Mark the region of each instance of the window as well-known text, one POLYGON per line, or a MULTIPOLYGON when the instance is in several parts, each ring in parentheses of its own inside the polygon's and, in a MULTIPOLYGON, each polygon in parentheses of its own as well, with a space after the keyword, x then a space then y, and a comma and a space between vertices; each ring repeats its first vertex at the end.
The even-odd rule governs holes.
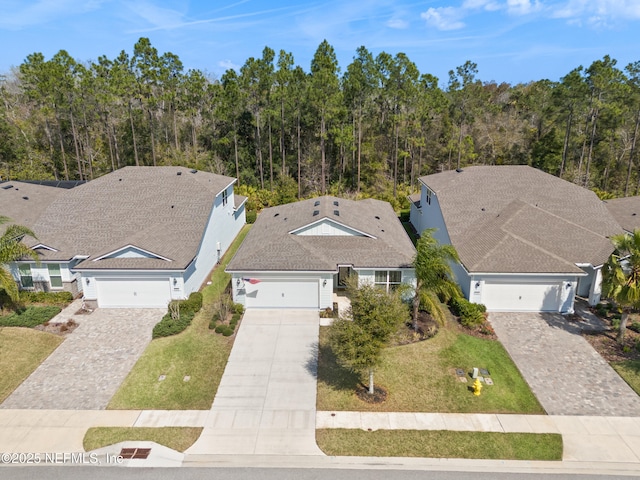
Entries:
POLYGON ((228 201, 228 194, 226 188, 222 193, 222 205, 225 206, 227 205, 228 201))
POLYGON ((20 281, 22 288, 33 288, 33 279, 31 270, 31 266, 28 264, 20 264, 19 269, 20 281))
POLYGON ((402 271, 375 271, 375 279, 374 284, 378 287, 388 292, 393 291, 398 288, 401 283, 402 279, 402 271))
POLYGON ((431 198, 433 193, 431 189, 427 188, 426 189, 426 203, 430 205, 431 201, 431 198))
POLYGON ((63 286, 60 268, 60 264, 48 264, 49 278, 51 288, 62 288, 63 286))

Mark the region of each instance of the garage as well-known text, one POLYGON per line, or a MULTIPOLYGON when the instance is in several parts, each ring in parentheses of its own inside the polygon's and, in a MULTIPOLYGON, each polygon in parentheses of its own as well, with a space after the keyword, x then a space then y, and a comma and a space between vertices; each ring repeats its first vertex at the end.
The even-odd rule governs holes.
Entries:
POLYGON ((169 302, 171 294, 170 287, 170 283, 168 278, 140 278, 136 279, 126 278, 96 278, 98 306, 102 308, 166 308, 169 302))
POLYGON ((246 300, 246 308, 319 308, 319 281, 316 279, 297 279, 255 280, 251 279, 257 283, 251 283, 245 280, 246 300))
POLYGON ((485 281, 482 291, 482 303, 485 304, 489 311, 548 311, 557 312, 561 310, 561 283, 537 282, 508 282, 485 281))

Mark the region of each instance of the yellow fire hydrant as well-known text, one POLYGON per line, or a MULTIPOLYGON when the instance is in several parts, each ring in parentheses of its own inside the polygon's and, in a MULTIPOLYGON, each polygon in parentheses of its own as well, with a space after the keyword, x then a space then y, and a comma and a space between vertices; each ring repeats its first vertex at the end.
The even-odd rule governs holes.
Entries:
POLYGON ((477 377, 472 385, 473 393, 475 396, 479 396, 481 395, 482 385, 479 379, 477 377))

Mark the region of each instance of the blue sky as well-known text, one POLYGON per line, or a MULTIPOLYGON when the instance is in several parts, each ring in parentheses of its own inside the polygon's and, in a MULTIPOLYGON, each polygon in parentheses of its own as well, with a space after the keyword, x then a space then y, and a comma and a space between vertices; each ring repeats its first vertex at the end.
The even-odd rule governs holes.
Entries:
POLYGON ((160 53, 171 52, 178 55, 186 68, 198 68, 218 78, 228 68, 239 68, 249 56, 259 57, 265 45, 293 53, 295 62, 308 71, 311 59, 319 43, 326 38, 335 49, 343 72, 361 44, 373 52, 406 53, 422 72, 439 76, 441 85, 446 85, 448 71, 468 60, 478 63, 480 80, 516 83, 545 78, 557 80, 578 65, 586 66, 607 54, 616 59, 620 68, 640 59, 640 0, 454 0, 444 1, 366 0, 354 1, 229 0, 0 0, 0 74, 19 64, 32 52, 42 52, 48 59, 62 48, 79 61, 94 60, 103 54, 113 59, 123 49, 130 53, 139 37, 148 37, 160 53))

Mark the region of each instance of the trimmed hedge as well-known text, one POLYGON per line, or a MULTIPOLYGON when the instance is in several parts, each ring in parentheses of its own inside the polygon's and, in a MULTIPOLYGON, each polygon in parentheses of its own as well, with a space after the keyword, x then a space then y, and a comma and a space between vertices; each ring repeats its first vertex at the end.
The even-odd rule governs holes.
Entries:
POLYGON ((460 323, 466 327, 472 327, 480 325, 486 320, 484 314, 486 311, 486 306, 482 304, 473 303, 464 298, 460 297, 461 298, 454 298, 450 301, 450 305, 452 313, 460 318, 460 323))
POLYGON ((233 303, 232 307, 232 311, 235 315, 236 314, 242 315, 244 312, 244 307, 242 304, 238 303, 233 303))
POLYGON ((47 306, 41 307, 31 306, 19 312, 13 313, 5 317, 0 317, 0 326, 19 327, 26 327, 31 328, 44 323, 50 320, 58 314, 62 310, 56 306, 47 306))
POLYGON ((50 305, 65 305, 73 301, 73 297, 72 293, 67 291, 53 292, 44 292, 20 291, 19 296, 21 302, 26 303, 40 303, 50 305))
POLYGON ((257 218, 257 212, 254 210, 246 210, 246 223, 248 224, 254 224, 257 218))

